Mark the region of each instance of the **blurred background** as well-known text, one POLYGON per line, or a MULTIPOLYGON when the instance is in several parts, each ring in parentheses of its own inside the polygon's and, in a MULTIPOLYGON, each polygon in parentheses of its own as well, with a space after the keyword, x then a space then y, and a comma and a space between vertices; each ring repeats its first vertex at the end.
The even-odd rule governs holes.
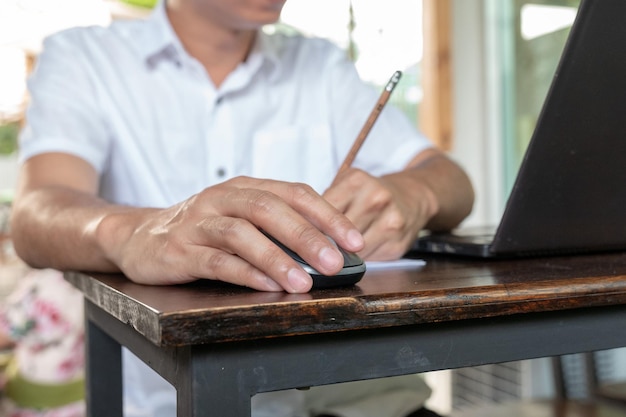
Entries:
MULTIPOLYGON (((362 79, 381 88, 396 69, 405 74, 392 99, 412 121, 464 167, 472 177, 477 193, 476 208, 466 224, 497 223, 535 124, 579 4, 579 0, 288 0, 281 22, 265 29, 269 31, 294 31, 327 38, 341 46, 354 61, 362 79)), ((150 14, 154 0, 0 0, 0 244, 0 297, 9 290, 13 281, 19 278, 23 267, 11 252, 7 222, 17 169, 18 136, 27 103, 26 80, 35 65, 44 36, 73 26, 106 25, 117 19, 141 19, 150 14)), ((554 389, 550 358, 427 374, 434 391, 431 407, 442 412, 483 403, 553 395, 554 389)), ((623 351, 602 352, 603 378, 614 379, 626 378, 623 351)), ((581 357, 572 357, 572 381, 582 383, 584 379, 576 364, 581 362, 581 357)), ((588 395, 582 387, 579 396, 588 395)))

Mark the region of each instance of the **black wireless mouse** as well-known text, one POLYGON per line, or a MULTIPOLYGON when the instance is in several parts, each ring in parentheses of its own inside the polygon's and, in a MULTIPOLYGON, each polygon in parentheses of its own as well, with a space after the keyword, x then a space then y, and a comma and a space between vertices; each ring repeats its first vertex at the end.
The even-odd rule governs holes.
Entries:
POLYGON ((326 288, 353 285, 361 280, 366 270, 365 262, 356 254, 346 251, 340 247, 329 236, 328 238, 339 250, 342 254, 344 259, 344 266, 340 272, 332 276, 324 275, 313 268, 296 253, 284 245, 266 232, 262 231, 265 235, 293 259, 312 277, 313 283, 313 288, 326 288))

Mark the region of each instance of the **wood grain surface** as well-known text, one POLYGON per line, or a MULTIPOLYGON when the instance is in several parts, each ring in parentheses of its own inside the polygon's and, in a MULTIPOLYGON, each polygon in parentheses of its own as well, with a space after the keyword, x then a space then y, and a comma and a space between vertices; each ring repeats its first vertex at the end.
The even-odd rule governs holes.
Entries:
POLYGON ((121 275, 109 275, 69 272, 65 277, 99 307, 135 329, 158 346, 175 346, 277 337, 419 324, 611 305, 626 304, 626 253, 614 253, 584 256, 489 261, 428 258, 425 266, 410 270, 369 271, 357 286, 312 291, 306 294, 264 293, 208 280, 177 286, 148 286, 135 284, 121 275))

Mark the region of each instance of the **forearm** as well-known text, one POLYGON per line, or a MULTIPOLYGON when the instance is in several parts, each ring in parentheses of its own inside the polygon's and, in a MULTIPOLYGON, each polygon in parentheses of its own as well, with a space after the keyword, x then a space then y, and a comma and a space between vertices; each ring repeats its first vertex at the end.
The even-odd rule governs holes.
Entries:
POLYGON ((128 207, 112 205, 97 197, 71 188, 56 186, 48 186, 33 190, 19 196, 14 205, 12 212, 11 235, 17 253, 26 262, 34 267, 47 267, 63 270, 85 270, 105 272, 115 272, 120 270, 107 256, 107 249, 104 245, 103 239, 111 245, 112 237, 102 233, 98 226, 107 215, 132 210, 128 207))

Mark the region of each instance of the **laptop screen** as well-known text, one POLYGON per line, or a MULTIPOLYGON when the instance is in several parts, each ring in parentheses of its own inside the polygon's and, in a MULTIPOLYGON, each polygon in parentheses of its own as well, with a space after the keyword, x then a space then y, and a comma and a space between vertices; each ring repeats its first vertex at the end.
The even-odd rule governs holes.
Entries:
POLYGON ((572 29, 536 127, 508 201, 491 250, 497 253, 622 249, 626 249, 626 52, 626 0, 583 0, 572 29))

